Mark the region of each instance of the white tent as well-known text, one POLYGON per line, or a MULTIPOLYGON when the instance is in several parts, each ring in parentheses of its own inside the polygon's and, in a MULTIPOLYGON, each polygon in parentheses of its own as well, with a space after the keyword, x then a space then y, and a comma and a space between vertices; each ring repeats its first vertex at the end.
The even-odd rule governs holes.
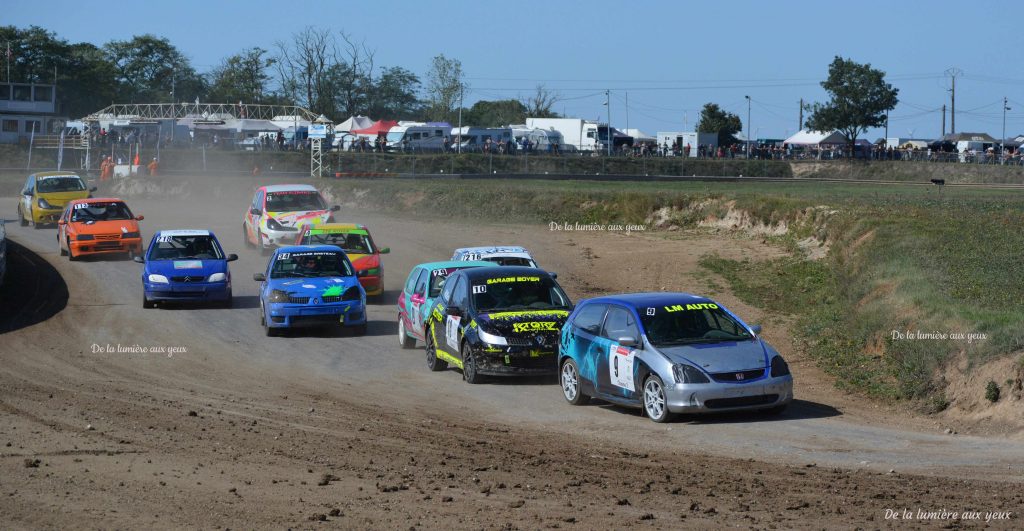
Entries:
POLYGON ((845 144, 848 142, 845 136, 837 131, 827 132, 802 130, 785 140, 785 144, 794 146, 807 145, 826 145, 845 144))
POLYGON ((634 128, 629 128, 622 131, 627 135, 633 138, 635 142, 656 142, 657 138, 653 136, 647 134, 638 129, 634 128))
POLYGON ((373 125, 374 121, 370 118, 365 116, 352 116, 343 122, 335 126, 334 129, 337 132, 347 132, 360 129, 365 129, 373 125))

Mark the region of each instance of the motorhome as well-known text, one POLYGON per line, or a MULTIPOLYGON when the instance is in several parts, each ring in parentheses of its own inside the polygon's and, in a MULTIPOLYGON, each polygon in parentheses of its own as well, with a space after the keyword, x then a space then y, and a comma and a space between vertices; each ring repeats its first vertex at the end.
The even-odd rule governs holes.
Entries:
POLYGON ((490 149, 497 151, 499 142, 503 142, 507 144, 513 141, 512 132, 512 128, 489 128, 469 126, 465 126, 461 128, 452 128, 451 132, 452 138, 452 149, 457 150, 475 152, 483 151, 488 145, 488 138, 490 141, 490 149))
POLYGON ((560 150, 574 149, 580 151, 596 151, 604 146, 599 139, 599 127, 605 127, 597 122, 574 118, 526 118, 526 128, 543 129, 560 133, 563 141, 560 145, 560 150))
POLYGON ((443 151, 445 138, 449 137, 452 129, 449 124, 441 122, 434 123, 412 122, 401 122, 389 130, 386 137, 388 150, 400 152, 407 151, 443 151))

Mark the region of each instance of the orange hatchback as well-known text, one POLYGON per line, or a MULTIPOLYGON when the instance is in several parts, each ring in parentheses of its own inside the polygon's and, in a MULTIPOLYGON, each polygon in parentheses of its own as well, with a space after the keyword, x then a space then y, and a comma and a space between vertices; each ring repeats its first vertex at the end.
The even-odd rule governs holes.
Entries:
POLYGON ((75 260, 84 255, 114 253, 127 253, 130 258, 142 253, 142 241, 138 221, 144 220, 143 216, 134 216, 124 201, 114 198, 89 198, 75 200, 68 202, 58 221, 58 243, 60 254, 69 256, 69 260, 75 260))

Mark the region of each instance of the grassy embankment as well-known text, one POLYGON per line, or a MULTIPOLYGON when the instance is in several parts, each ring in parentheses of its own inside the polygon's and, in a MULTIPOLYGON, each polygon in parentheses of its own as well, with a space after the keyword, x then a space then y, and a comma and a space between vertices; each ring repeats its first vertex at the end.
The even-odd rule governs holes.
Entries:
POLYGON ((732 261, 709 255, 701 264, 727 279, 738 296, 769 310, 796 316, 796 338, 823 368, 835 376, 842 387, 886 400, 912 400, 933 411, 946 406, 939 368, 961 351, 972 365, 1024 349, 1024 282, 1024 233, 1024 192, 894 185, 890 186, 806 183, 595 183, 507 180, 465 181, 342 180, 329 185, 336 197, 359 197, 357 203, 382 209, 523 222, 648 223, 660 218, 680 227, 695 227, 703 220, 724 218, 728 213, 745 213, 748 223, 787 228, 776 241, 792 250, 791 256, 771 261, 732 261), (986 340, 894 340, 892 331, 986 334, 986 340), (807 260, 796 242, 812 236, 831 245, 829 253, 820 260, 807 260))

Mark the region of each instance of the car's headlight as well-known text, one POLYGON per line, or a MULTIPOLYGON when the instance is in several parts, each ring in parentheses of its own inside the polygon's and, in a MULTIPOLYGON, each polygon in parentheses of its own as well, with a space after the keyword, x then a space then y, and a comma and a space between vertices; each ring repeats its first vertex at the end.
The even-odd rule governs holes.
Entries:
POLYGON ((53 207, 47 202, 45 198, 40 197, 37 201, 37 206, 38 204, 39 208, 46 209, 51 209, 55 208, 53 207))
POLYGON ((170 284, 166 276, 157 274, 149 274, 148 277, 149 282, 153 283, 170 284))
POLYGON ((289 296, 287 292, 280 290, 273 289, 275 290, 271 290, 270 294, 268 298, 268 302, 275 303, 288 302, 289 296))
POLYGON ((673 375, 677 383, 691 384, 694 383, 709 383, 710 381, 704 373, 694 366, 686 364, 675 364, 673 367, 673 375))
POLYGON ((268 230, 277 231, 292 232, 296 232, 298 229, 294 227, 287 227, 272 218, 267 218, 266 222, 266 226, 268 230))
POLYGON ((361 300, 361 295, 359 289, 356 287, 350 287, 344 292, 341 300, 346 301, 361 300))
POLYGON ((481 329, 478 333, 481 341, 488 344, 497 345, 507 345, 507 341, 505 337, 492 334, 486 332, 481 329))
POLYGON ((140 238, 140 233, 137 231, 133 231, 131 232, 123 232, 121 238, 124 239, 140 238))
POLYGON ((222 273, 215 273, 209 276, 208 282, 222 282, 226 281, 226 274, 221 272, 222 273))
POLYGON ((776 377, 789 375, 790 371, 787 362, 783 359, 781 355, 777 355, 771 359, 771 366, 770 377, 776 377))
POLYGON ((76 236, 76 240, 78 241, 82 241, 93 240, 95 239, 94 235, 86 234, 81 234, 76 236))

